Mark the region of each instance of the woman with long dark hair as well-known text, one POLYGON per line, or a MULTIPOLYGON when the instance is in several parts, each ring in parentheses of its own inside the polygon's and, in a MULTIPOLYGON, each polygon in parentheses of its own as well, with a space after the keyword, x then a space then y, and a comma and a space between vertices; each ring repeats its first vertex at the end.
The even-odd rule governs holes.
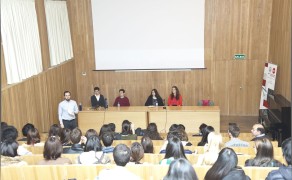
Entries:
POLYGON ((272 144, 269 139, 265 138, 261 139, 259 139, 255 140, 256 156, 254 159, 250 159, 246 160, 245 165, 246 166, 251 166, 268 167, 279 167, 283 165, 278 161, 274 159, 273 145, 272 144))
POLYGON ((161 106, 165 105, 163 103, 163 101, 157 90, 158 89, 153 89, 152 88, 151 93, 145 103, 145 106, 161 106))
POLYGON ((198 178, 194 169, 189 161, 183 158, 179 158, 171 162, 167 175, 162 179, 165 180, 197 180, 198 178))
POLYGON ((129 121, 128 120, 124 120, 122 123, 122 131, 121 133, 116 135, 116 140, 137 140, 137 135, 133 133, 135 132, 134 125, 129 121))
POLYGON ((150 123, 147 128, 145 132, 144 131, 144 136, 148 136, 151 140, 163 140, 160 136, 160 134, 158 132, 156 123, 150 123))
POLYGON ((182 97, 177 86, 172 86, 172 91, 169 97, 168 98, 168 106, 182 106, 182 97))
POLYGON ((245 175, 244 171, 239 167, 237 166, 238 162, 238 158, 236 154, 233 149, 229 148, 225 148, 220 151, 217 161, 214 164, 207 172, 204 179, 207 180, 215 180, 213 179, 220 180, 231 179, 242 180, 246 180, 250 179, 249 177, 245 175))
POLYGON ((208 136, 210 132, 214 132, 215 131, 213 127, 212 126, 209 126, 205 127, 202 131, 202 136, 201 140, 198 144, 198 146, 204 146, 207 142, 208 144, 208 136))
POLYGON ((166 147, 166 151, 164 159, 161 162, 160 160, 160 164, 167 164, 169 165, 174 159, 183 158, 187 159, 185 155, 184 148, 181 142, 178 137, 173 137, 168 140, 168 143, 166 147))

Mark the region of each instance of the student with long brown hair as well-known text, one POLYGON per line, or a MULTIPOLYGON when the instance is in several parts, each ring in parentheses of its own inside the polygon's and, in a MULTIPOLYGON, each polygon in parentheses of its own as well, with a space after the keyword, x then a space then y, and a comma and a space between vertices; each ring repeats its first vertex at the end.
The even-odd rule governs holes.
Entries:
POLYGON ((182 97, 177 86, 172 86, 172 91, 169 97, 168 98, 168 106, 182 106, 182 97))

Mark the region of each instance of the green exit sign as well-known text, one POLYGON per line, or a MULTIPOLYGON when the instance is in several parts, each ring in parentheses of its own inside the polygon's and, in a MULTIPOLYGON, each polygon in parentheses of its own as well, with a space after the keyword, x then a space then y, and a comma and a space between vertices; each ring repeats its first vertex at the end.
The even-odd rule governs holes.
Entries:
POLYGON ((244 54, 235 54, 234 57, 235 60, 244 60, 246 57, 246 55, 244 54))

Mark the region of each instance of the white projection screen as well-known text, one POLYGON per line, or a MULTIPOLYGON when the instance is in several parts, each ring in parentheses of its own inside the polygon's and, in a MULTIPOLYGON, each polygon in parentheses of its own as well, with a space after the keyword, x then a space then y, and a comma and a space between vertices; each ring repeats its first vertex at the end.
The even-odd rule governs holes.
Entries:
POLYGON ((204 27, 205 5, 205 0, 91 0, 94 38, 94 42, 96 70, 152 70, 175 69, 181 69, 204 68, 204 27))

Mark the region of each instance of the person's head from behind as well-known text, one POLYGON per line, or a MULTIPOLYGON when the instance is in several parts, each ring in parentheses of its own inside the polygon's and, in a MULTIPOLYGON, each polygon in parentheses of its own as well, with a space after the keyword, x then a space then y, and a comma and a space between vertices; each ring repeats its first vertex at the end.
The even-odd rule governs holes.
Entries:
POLYGON ((81 140, 82 133, 80 129, 79 128, 75 128, 71 131, 70 135, 70 139, 73 144, 78 144, 81 140))
POLYGON ((231 138, 237 138, 239 136, 240 132, 240 130, 238 126, 233 125, 229 125, 228 133, 231 138))
POLYGON ((66 101, 70 101, 71 95, 72 94, 68 91, 64 91, 64 98, 66 101))
POLYGON ((8 139, 15 140, 16 140, 18 136, 18 132, 16 128, 13 126, 6 126, 5 128, 4 126, 2 130, 1 128, 1 142, 3 142, 3 141, 8 139))
POLYGON ((91 136, 94 135, 98 136, 97 132, 95 131, 97 130, 92 129, 88 129, 85 134, 85 136, 87 139, 91 136))
POLYGON ((172 124, 169 129, 169 132, 174 131, 176 131, 178 127, 178 124, 172 124))
POLYGON ((50 136, 46 141, 44 147, 43 155, 46 160, 55 160, 62 156, 61 155, 63 150, 63 148, 58 136, 50 136))
POLYGON ((24 137, 26 137, 29 130, 35 127, 34 126, 34 125, 30 123, 28 123, 24 125, 22 129, 22 133, 24 137))
POLYGON ((144 157, 144 150, 141 144, 137 142, 134 142, 131 146, 131 161, 134 162, 136 163, 134 164, 140 164, 140 160, 144 157))
POLYGON ((101 128, 99 134, 100 137, 102 137, 104 133, 109 132, 111 132, 111 128, 108 124, 104 124, 101 128))
POLYGON ((29 130, 27 136, 27 144, 29 145, 33 145, 40 142, 40 138, 39 131, 35 128, 33 128, 29 130))
POLYGON ((61 127, 57 124, 53 124, 53 126, 52 124, 49 130, 49 136, 48 134, 49 138, 51 136, 59 136, 60 138, 61 134, 61 130, 62 131, 61 127))
POLYGON ((158 89, 152 89, 151 92, 150 96, 157 97, 155 98, 160 98, 160 96, 157 90, 158 89))
POLYGON ((188 136, 186 132, 184 131, 186 130, 180 129, 177 130, 178 136, 178 138, 182 141, 188 141, 188 136))
POLYGON ((93 151, 98 152, 96 151, 100 151, 102 150, 102 146, 99 138, 97 135, 92 135, 94 136, 91 136, 87 139, 85 147, 85 152, 93 151))
POLYGON ((158 133, 157 127, 156 123, 150 123, 147 128, 147 131, 151 132, 158 133))
POLYGON ((1 143, 1 155, 4 156, 14 157, 17 156, 18 143, 15 140, 9 139, 6 140, 1 143))
POLYGON ((71 139, 70 141, 70 136, 71 130, 67 128, 63 128, 61 132, 60 139, 62 144, 66 144, 70 143, 71 139))
POLYGON ((256 159, 271 159, 269 160, 273 159, 274 155, 273 148, 273 146, 269 139, 265 138, 261 138, 263 139, 259 139, 255 140, 256 155, 256 159))
POLYGON ((292 142, 291 137, 287 139, 286 139, 283 141, 281 146, 282 148, 283 156, 285 159, 288 165, 292 165, 292 161, 291 154, 292 148, 291 150, 292 142))
POLYGON ((125 94, 125 90, 124 89, 120 89, 119 92, 119 96, 122 98, 124 98, 125 94))
POLYGON ((202 123, 199 127, 199 134, 202 134, 203 129, 207 127, 208 126, 204 123, 202 123))
POLYGON ((95 95, 99 95, 100 93, 100 88, 98 87, 94 87, 94 93, 95 95))
POLYGON ((179 158, 171 162, 167 175, 165 176, 163 180, 197 180, 198 178, 194 169, 189 161, 183 158, 179 158))
POLYGON ((186 156, 185 155, 183 146, 181 142, 178 137, 173 137, 168 140, 168 143, 166 147, 166 153, 164 159, 167 159, 173 157, 174 159, 181 158, 185 158, 186 160, 186 156))
POLYGON ((207 126, 207 127, 203 129, 202 133, 202 137, 201 142, 204 144, 208 142, 208 136, 210 132, 214 132, 216 130, 211 126, 207 126))
POLYGON ((153 143, 151 139, 147 136, 144 136, 141 140, 141 144, 144 150, 144 153, 153 153, 154 151, 153 143))
POLYGON ((102 135, 102 140, 105 147, 110 147, 112 145, 114 138, 113 133, 109 132, 107 132, 102 135))
POLYGON ((214 132, 210 132, 207 139, 208 139, 208 148, 207 148, 209 152, 211 152, 218 153, 221 149, 223 145, 222 135, 219 133, 214 132))
POLYGON ((131 153, 130 149, 125 145, 123 144, 119 144, 114 148, 113 153, 114 160, 117 166, 126 166, 126 164, 130 161, 131 153))
POLYGON ((264 125, 258 124, 254 124, 251 130, 252 135, 256 137, 262 134, 265 134, 265 130, 263 126, 264 125))
POLYGON ((109 125, 112 132, 115 132, 116 127, 114 123, 110 123, 107 125, 109 125))
POLYGON ((169 142, 170 139, 174 137, 179 138, 179 133, 176 129, 175 131, 169 131, 167 135, 167 139, 169 142))
POLYGON ((232 148, 225 148, 220 151, 218 158, 214 164, 208 171, 206 174, 205 178, 206 180, 210 180, 214 179, 215 176, 216 178, 217 179, 223 179, 231 170, 237 166, 238 162, 238 158, 235 152, 232 148))
POLYGON ((122 133, 125 134, 132 134, 131 126, 131 122, 127 121, 129 120, 124 120, 122 123, 122 133))
POLYGON ((185 132, 185 126, 182 124, 178 124, 178 128, 176 129, 180 130, 184 130, 185 132))

